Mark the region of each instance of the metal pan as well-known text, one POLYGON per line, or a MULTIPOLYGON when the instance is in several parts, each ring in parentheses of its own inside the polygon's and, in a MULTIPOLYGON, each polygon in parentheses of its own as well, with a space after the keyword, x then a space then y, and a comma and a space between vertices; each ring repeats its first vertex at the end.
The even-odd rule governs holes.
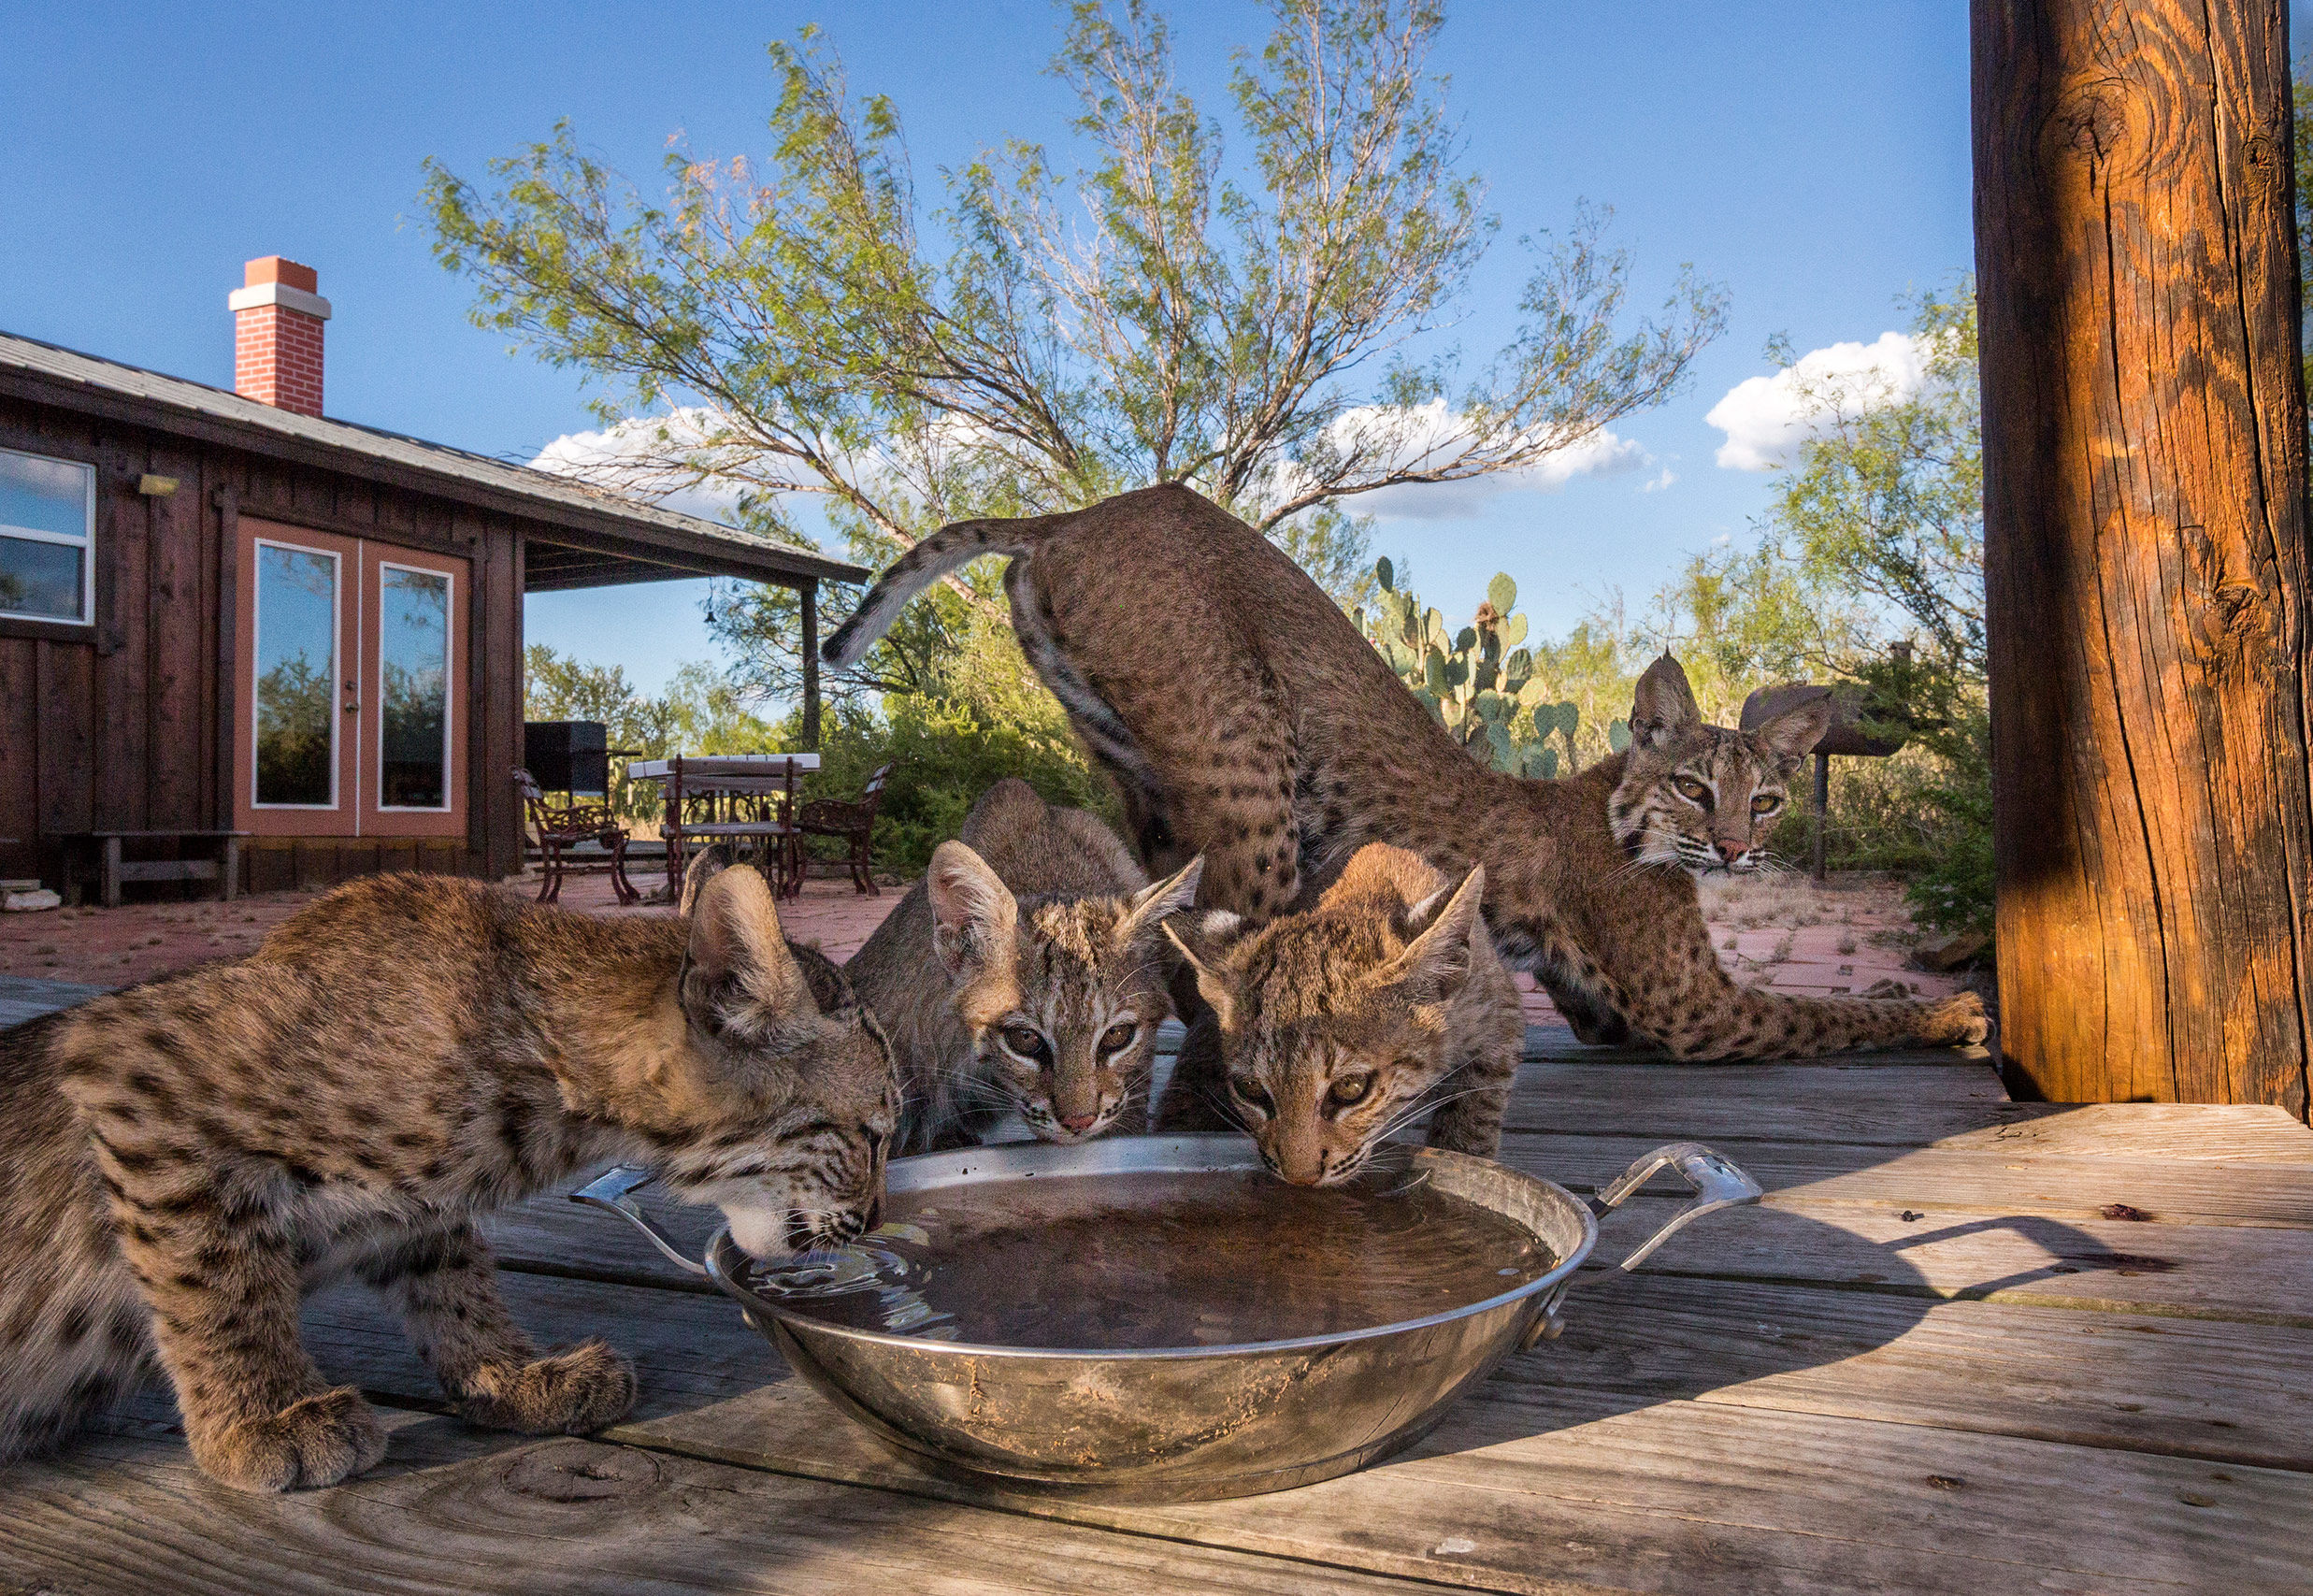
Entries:
MULTIPOLYGON (((1418 1439, 1510 1353, 1556 1336, 1567 1290, 1597 1242, 1596 1221, 1664 1168, 1685 1179, 1695 1197, 1617 1267, 1630 1270, 1687 1223, 1723 1207, 1758 1201, 1760 1187, 1716 1152, 1683 1142, 1649 1153, 1587 1202, 1560 1186, 1486 1159, 1433 1149, 1410 1150, 1410 1168, 1444 1191, 1503 1215, 1536 1236, 1557 1261, 1547 1272, 1487 1300, 1424 1317, 1333 1334, 1235 1345, 1122 1350, 1028 1348, 927 1340, 831 1324, 747 1286, 747 1256, 720 1229, 702 1261, 690 1259, 632 1201, 647 1172, 614 1169, 573 1198, 618 1214, 641 1229, 668 1258, 714 1281, 805 1379, 888 1445, 935 1470, 1018 1491, 1123 1502, 1190 1501, 1250 1495, 1319 1482, 1387 1457, 1418 1439)), ((1110 1138, 1072 1146, 1031 1142, 896 1159, 887 1172, 892 1193, 1085 1174, 1246 1174, 1263 1167, 1250 1141, 1233 1134, 1110 1138)))

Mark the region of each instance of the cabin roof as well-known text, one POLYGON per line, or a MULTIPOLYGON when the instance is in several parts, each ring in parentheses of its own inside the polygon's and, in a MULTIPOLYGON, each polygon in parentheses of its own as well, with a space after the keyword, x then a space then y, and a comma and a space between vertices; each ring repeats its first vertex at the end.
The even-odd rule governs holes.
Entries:
POLYGON ((384 429, 276 408, 208 384, 162 374, 16 335, 0 333, 0 395, 163 430, 514 514, 583 536, 567 549, 547 536, 529 586, 575 586, 663 575, 716 574, 792 585, 810 581, 863 582, 866 568, 730 526, 638 501, 587 482, 384 429))

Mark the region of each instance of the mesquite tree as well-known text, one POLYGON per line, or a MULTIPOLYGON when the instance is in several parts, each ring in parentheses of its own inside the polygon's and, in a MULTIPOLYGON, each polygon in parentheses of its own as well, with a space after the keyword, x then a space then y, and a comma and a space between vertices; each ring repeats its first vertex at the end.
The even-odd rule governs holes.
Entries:
POLYGON ((582 151, 570 127, 493 165, 489 194, 433 163, 425 194, 439 260, 475 281, 478 321, 595 380, 601 415, 623 425, 612 480, 658 491, 710 478, 741 489, 750 523, 789 537, 792 496, 812 496, 862 556, 879 562, 950 518, 1061 510, 1156 482, 1185 482, 1272 535, 1335 593, 1354 593, 1364 574, 1356 497, 1395 484, 1449 482, 1529 467, 1670 395, 1723 321, 1721 295, 1685 271, 1657 317, 1630 316, 1631 263, 1587 209, 1536 243, 1516 327, 1480 370, 1414 359, 1413 341, 1454 320, 1496 228, 1426 58, 1443 18, 1435 0, 1273 0, 1274 31, 1230 78, 1240 147, 1227 164, 1221 123, 1179 86, 1162 14, 1129 0, 1072 7, 1053 70, 1078 96, 1071 151, 1007 140, 944 176, 944 205, 920 203, 896 107, 881 96, 851 97, 837 58, 812 32, 770 49, 780 85, 764 159, 716 160, 678 150, 654 197, 582 151))

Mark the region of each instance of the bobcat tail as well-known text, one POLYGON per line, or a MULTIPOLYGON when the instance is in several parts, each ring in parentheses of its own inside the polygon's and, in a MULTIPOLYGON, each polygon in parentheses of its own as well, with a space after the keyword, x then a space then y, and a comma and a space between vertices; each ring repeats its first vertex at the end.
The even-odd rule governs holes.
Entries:
POLYGON ((1022 554, 1029 551, 1037 529, 1059 517, 1030 518, 970 520, 953 523, 926 538, 887 568, 855 612, 822 644, 821 656, 833 668, 846 669, 858 663, 908 604, 931 584, 985 554, 1022 554))

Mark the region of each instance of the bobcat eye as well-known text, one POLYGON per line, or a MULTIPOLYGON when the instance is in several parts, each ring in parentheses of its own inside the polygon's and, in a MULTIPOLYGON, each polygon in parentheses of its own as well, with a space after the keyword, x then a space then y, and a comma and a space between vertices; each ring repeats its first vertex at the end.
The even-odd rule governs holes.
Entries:
POLYGON ((1674 785, 1680 795, 1698 805, 1706 803, 1710 797, 1710 789, 1701 782, 1682 776, 1674 779, 1674 785))
POLYGON ((1754 798, 1750 805, 1751 811, 1755 815, 1765 815, 1773 813, 1781 808, 1784 800, 1778 796, 1763 794, 1754 798))
POLYGON ((1370 1093, 1372 1077, 1368 1073, 1337 1078, 1332 1083, 1329 1095, 1334 1102, 1343 1106, 1353 1105, 1364 1100, 1370 1093))
POLYGON ((1121 1051, 1130 1045, 1137 1034, 1137 1025, 1132 1022, 1120 1022, 1108 1028, 1099 1039, 1099 1046, 1101 1053, 1112 1054, 1121 1051))
POLYGON ((1248 1074, 1231 1073, 1228 1078, 1229 1090, 1238 1099, 1267 1115, 1273 1114, 1273 1107, 1270 1094, 1257 1079, 1248 1074))
POLYGON ((1004 1027, 1000 1034, 1003 1046, 1020 1057, 1040 1064, 1048 1062, 1051 1057, 1050 1045, 1041 1032, 1031 1027, 1024 1025, 1012 1025, 1004 1027))

